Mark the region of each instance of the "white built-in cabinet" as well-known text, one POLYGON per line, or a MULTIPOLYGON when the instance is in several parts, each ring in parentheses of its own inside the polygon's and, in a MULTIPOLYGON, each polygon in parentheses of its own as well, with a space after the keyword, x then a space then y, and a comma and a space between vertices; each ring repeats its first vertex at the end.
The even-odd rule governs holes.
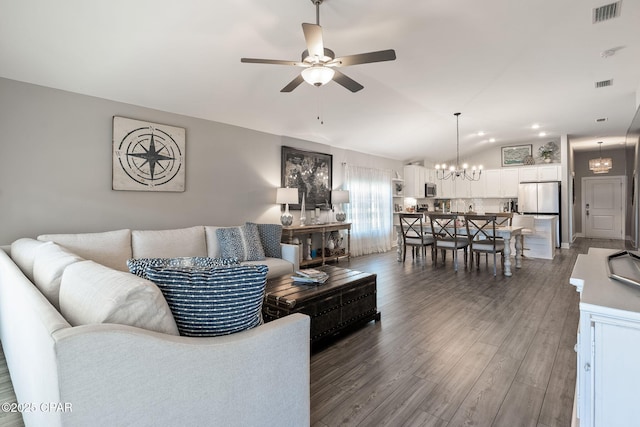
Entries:
POLYGON ((519 182, 529 182, 552 181, 561 181, 561 168, 559 164, 551 164, 549 165, 544 165, 529 167, 523 167, 518 169, 519 175, 519 182))
POLYGON ((421 198, 425 196, 425 185, 426 170, 423 166, 415 165, 404 165, 404 181, 405 185, 404 192, 404 197, 421 198))
POLYGON ((517 169, 497 169, 493 170, 486 170, 482 173, 485 180, 485 197, 492 198, 514 198, 518 196, 518 186, 519 182, 518 171, 517 169))
POLYGON ((576 412, 578 420, 573 420, 572 425, 583 427, 622 427, 639 425, 640 417, 640 406, 638 402, 638 386, 640 382, 640 289, 608 278, 605 268, 606 256, 617 251, 609 249, 591 248, 588 254, 579 254, 569 282, 580 292, 580 316, 576 349, 577 353, 576 412))
POLYGON ((434 169, 428 169, 419 165, 404 165, 404 176, 405 184, 404 197, 425 198, 425 183, 435 183, 437 187, 437 197, 445 199, 462 198, 518 198, 518 186, 520 182, 535 181, 557 181, 561 180, 560 164, 553 164, 527 167, 494 169, 483 170, 479 180, 475 181, 456 179, 438 180, 434 169))

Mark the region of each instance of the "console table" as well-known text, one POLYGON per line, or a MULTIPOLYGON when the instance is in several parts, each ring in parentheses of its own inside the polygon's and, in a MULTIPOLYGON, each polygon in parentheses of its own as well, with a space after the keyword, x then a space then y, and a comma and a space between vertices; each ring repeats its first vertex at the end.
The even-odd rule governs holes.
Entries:
POLYGON ((300 254, 301 254, 300 265, 301 267, 314 264, 320 264, 324 265, 326 261, 334 259, 337 261, 341 258, 346 257, 349 261, 350 257, 350 235, 351 223, 330 223, 324 224, 297 226, 283 226, 282 243, 293 244, 295 237, 300 240, 301 249, 300 254), (327 238, 332 231, 346 230, 346 246, 335 247, 332 249, 327 248, 327 238), (306 242, 307 237, 313 239, 314 234, 321 234, 321 248, 317 248, 315 257, 310 256, 311 251, 306 242))

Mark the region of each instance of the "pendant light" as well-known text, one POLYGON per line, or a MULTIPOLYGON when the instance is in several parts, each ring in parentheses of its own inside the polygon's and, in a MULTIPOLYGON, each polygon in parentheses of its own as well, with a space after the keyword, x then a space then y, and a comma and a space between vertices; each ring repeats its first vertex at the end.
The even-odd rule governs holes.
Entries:
POLYGON ((456 117, 456 127, 457 131, 456 142, 456 164, 450 166, 447 170, 447 165, 443 163, 435 165, 437 179, 444 180, 449 179, 454 180, 457 178, 473 181, 479 180, 482 172, 482 165, 478 166, 472 166, 471 173, 467 173, 468 164, 463 164, 460 167, 459 156, 459 117, 461 113, 453 113, 456 117))
POLYGON ((599 158, 589 160, 589 169, 595 174, 599 174, 608 173, 612 167, 612 158, 602 158, 602 154, 601 149, 603 142, 598 142, 599 146, 599 158))

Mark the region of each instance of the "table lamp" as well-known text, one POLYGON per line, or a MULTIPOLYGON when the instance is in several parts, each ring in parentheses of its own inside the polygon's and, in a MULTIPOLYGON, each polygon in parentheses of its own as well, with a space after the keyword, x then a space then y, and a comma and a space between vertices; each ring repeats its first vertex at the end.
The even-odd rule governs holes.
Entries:
POLYGON ((276 203, 281 204, 285 204, 285 210, 281 217, 281 222, 283 226, 288 226, 292 225, 293 221, 293 215, 289 211, 289 202, 294 204, 298 203, 298 188, 277 188, 276 203))
POLYGON ((334 190, 331 192, 331 196, 332 204, 336 207, 337 205, 338 210, 336 211, 335 216, 336 220, 343 223, 346 219, 346 214, 342 209, 342 203, 349 203, 350 199, 349 192, 348 190, 334 190))

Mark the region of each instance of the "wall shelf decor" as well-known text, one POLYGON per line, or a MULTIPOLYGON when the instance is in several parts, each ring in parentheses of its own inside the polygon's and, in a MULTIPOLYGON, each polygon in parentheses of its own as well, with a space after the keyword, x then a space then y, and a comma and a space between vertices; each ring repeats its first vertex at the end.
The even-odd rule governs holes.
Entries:
POLYGON ((171 126, 114 116, 113 125, 112 186, 113 190, 183 192, 185 188, 185 129, 171 126))

